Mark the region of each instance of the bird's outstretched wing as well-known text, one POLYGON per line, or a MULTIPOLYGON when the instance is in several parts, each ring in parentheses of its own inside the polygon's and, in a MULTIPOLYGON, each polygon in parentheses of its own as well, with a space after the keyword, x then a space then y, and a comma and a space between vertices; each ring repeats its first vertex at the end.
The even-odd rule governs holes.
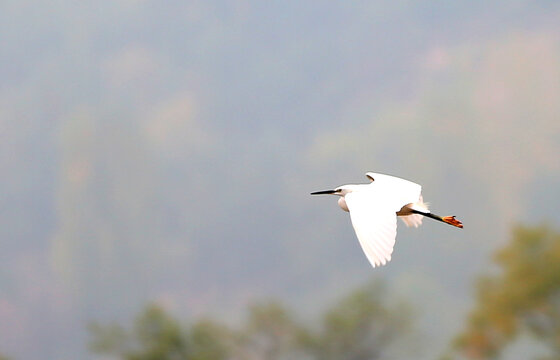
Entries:
POLYGON ((399 208, 396 211, 406 204, 418 202, 420 198, 422 189, 421 185, 415 183, 404 179, 384 174, 369 172, 365 175, 375 183, 375 189, 378 191, 382 191, 387 194, 387 193, 391 193, 391 204, 399 208))
MULTIPOLYGON (((414 204, 414 209, 427 211, 427 204, 424 204, 421 194, 422 189, 420 185, 404 179, 388 175, 370 172, 365 175, 373 182, 372 186, 379 191, 392 194, 390 200, 391 204, 399 211, 404 206, 410 204, 414 204)), ((423 215, 412 214, 408 215, 399 214, 401 219, 409 227, 417 227, 422 224, 423 215)))
POLYGON ((397 221, 397 213, 405 205, 418 202, 421 195, 421 186, 410 181, 388 175, 368 172, 366 176, 374 182, 358 192, 352 192, 345 195, 345 200, 349 210, 352 224, 364 252, 373 267, 384 265, 391 260, 391 255, 395 244, 397 221))
POLYGON ((346 203, 349 209, 352 224, 358 238, 361 246, 369 261, 373 267, 384 265, 391 260, 391 255, 395 244, 397 221, 396 211, 394 207, 388 206, 384 201, 385 196, 380 192, 369 192, 350 193, 345 196, 346 203))

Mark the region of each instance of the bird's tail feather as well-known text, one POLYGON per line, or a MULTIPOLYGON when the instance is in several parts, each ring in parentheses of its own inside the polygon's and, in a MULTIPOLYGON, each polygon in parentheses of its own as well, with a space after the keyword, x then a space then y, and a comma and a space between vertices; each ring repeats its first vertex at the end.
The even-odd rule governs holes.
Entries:
MULTIPOLYGON (((407 227, 417 227, 421 225, 422 224, 423 216, 419 214, 412 213, 412 214, 406 216, 402 216, 400 217, 403 221, 407 227)), ((428 212, 429 210, 428 209, 429 203, 427 203, 423 202, 423 198, 424 197, 420 196, 419 201, 411 206, 411 209, 414 209, 423 212, 428 212)))

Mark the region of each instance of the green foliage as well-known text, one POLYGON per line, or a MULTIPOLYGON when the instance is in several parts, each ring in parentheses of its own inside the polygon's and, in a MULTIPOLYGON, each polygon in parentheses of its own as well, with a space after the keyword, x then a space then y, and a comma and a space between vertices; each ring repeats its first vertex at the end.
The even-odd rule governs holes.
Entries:
POLYGON ((89 345, 90 350, 97 353, 103 353, 108 352, 118 354, 124 354, 128 352, 127 345, 128 347, 128 335, 124 328, 116 324, 106 325, 101 325, 97 323, 88 324, 88 329, 93 338, 89 345))
POLYGON ((234 345, 233 336, 234 336, 228 328, 211 320, 210 319, 197 321, 190 329, 189 342, 190 347, 188 359, 193 360, 214 360, 227 359, 229 354, 231 353, 234 345))
POLYGON ((250 306, 247 320, 243 328, 238 331, 238 339, 235 358, 244 359, 267 359, 276 360, 301 358, 305 350, 302 346, 303 340, 307 335, 307 330, 297 323, 292 315, 281 304, 271 301, 250 306))
POLYGON ((560 357, 560 234, 545 226, 530 228, 521 226, 514 229, 512 242, 495 254, 495 261, 501 270, 500 274, 483 276, 479 281, 477 289, 477 304, 470 316, 467 328, 456 340, 455 347, 465 356, 475 359, 486 359, 498 357, 502 349, 522 331, 528 332, 545 345, 556 358, 560 357))
POLYGON ((131 353, 130 360, 136 360, 178 359, 183 359, 187 353, 187 341, 178 322, 171 317, 160 308, 155 306, 150 306, 136 321, 134 331, 137 339, 141 345, 139 350, 131 353))
POLYGON ((129 332, 117 325, 102 326, 97 324, 90 325, 90 331, 94 338, 90 346, 91 350, 98 353, 109 353, 127 360, 171 360, 187 358, 187 339, 179 323, 160 308, 153 305, 147 308, 135 321, 133 329, 129 332))
POLYGON ((405 305, 389 305, 383 295, 387 291, 379 284, 373 283, 345 297, 324 316, 324 325, 315 347, 316 359, 345 359, 362 360, 385 358, 385 352, 390 349, 391 345, 402 337, 405 338, 411 327, 411 312, 405 305))
POLYGON ((200 360, 219 360, 223 359, 242 360, 262 359, 273 360, 302 359, 338 359, 369 360, 383 358, 394 343, 404 344, 411 331, 410 311, 404 305, 390 305, 383 295, 386 291, 378 284, 372 283, 349 295, 324 314, 321 328, 317 330, 304 326, 282 305, 273 301, 256 304, 249 307, 246 320, 239 329, 233 329, 209 319, 200 320, 188 328, 184 328, 161 308, 151 305, 135 321, 132 329, 127 330, 118 325, 102 326, 94 323, 88 328, 93 338, 89 346, 92 351, 101 354, 109 354, 125 360, 177 359, 200 360))

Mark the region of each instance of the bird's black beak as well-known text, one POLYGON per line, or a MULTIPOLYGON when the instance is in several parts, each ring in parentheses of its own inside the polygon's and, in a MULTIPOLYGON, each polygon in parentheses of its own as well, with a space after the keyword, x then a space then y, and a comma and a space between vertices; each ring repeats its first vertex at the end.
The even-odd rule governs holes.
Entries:
POLYGON ((336 190, 324 190, 326 191, 322 191, 312 192, 311 195, 317 195, 332 194, 336 193, 336 190))

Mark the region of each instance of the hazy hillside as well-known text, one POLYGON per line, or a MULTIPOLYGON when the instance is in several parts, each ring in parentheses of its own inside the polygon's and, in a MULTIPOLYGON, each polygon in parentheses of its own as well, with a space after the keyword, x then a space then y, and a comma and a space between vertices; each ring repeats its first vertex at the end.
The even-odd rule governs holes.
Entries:
POLYGON ((374 276, 385 279, 417 308, 425 335, 425 358, 434 358, 460 323, 469 302, 473 276, 488 266, 487 254, 505 239, 511 224, 519 221, 560 223, 556 210, 560 195, 560 102, 560 8, 554 1, 476 2, 378 2, 374 4, 226 1, 163 2, 122 0, 113 2, 49 3, 10 1, 0 4, 0 157, 2 196, 0 280, 0 352, 18 358, 85 358, 85 324, 91 320, 127 320, 149 301, 156 301, 174 313, 186 316, 209 312, 234 322, 248 302, 263 297, 278 297, 305 313, 316 314, 330 301, 374 276), (308 192, 364 180, 368 170, 398 175, 422 183, 425 198, 439 214, 455 214, 465 222, 464 232, 432 223, 413 230, 401 227, 391 266, 372 270, 359 247, 346 214, 342 213, 333 199, 311 199, 308 192))

